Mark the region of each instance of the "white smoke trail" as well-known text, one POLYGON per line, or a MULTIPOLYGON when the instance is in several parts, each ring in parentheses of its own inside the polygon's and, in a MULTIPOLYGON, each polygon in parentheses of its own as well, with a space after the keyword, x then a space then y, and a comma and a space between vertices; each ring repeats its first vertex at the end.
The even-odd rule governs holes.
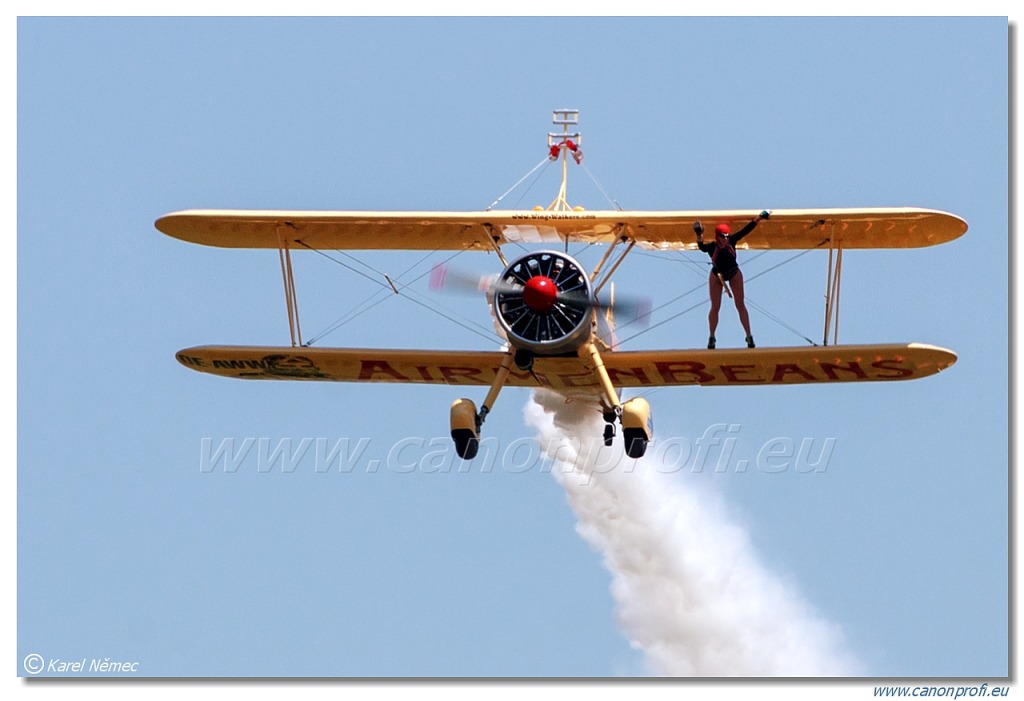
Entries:
POLYGON ((718 501, 670 475, 658 472, 645 461, 621 460, 618 468, 608 470, 608 450, 622 452, 620 444, 604 449, 600 436, 603 425, 598 414, 547 390, 537 390, 526 408, 526 421, 537 430, 542 449, 557 463, 552 472, 564 487, 578 520, 577 530, 602 556, 613 577, 611 586, 619 622, 635 646, 643 650, 655 673, 672 676, 846 676, 858 673, 860 665, 846 650, 838 627, 820 618, 792 587, 765 569, 757 560, 744 529, 726 517, 718 501))

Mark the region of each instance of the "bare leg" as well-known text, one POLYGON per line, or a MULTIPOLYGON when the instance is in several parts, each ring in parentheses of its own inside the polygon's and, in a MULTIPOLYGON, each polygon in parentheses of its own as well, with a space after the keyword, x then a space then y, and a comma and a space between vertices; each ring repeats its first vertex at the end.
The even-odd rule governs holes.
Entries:
POLYGON ((721 302, 723 287, 721 282, 716 274, 712 273, 709 276, 709 290, 711 306, 708 317, 709 327, 709 335, 714 338, 719 320, 719 313, 721 302))
POLYGON ((738 271, 729 281, 740 320, 747 336, 751 336, 750 322, 748 312, 744 300, 744 293, 743 276, 742 271, 738 271))

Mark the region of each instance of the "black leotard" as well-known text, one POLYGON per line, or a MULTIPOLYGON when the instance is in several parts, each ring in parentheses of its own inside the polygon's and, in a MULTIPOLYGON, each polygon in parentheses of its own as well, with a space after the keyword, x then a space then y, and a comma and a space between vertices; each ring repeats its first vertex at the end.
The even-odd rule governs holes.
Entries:
POLYGON ((709 243, 698 242, 698 248, 710 255, 712 262, 712 273, 721 274, 722 278, 727 281, 733 277, 739 270, 735 248, 735 244, 752 231, 757 225, 760 219, 754 219, 745 226, 738 232, 726 236, 727 245, 720 248, 715 240, 709 243))

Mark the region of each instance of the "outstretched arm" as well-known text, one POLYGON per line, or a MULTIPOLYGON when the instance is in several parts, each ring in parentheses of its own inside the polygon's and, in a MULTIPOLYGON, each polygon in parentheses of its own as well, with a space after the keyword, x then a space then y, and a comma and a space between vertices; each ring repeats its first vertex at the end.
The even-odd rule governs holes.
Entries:
POLYGON ((770 217, 770 213, 768 210, 764 210, 753 219, 738 232, 730 237, 731 243, 735 244, 748 234, 752 232, 759 222, 770 217))

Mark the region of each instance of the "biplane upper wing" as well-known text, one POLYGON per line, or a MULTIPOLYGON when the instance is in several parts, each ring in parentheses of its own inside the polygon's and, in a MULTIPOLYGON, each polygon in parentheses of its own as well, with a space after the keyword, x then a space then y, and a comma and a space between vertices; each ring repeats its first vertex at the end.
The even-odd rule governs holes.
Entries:
MULTIPOLYGON (((608 243, 622 239, 634 241, 642 247, 657 250, 695 249, 693 223, 699 220, 708 225, 731 223, 735 231, 758 213, 745 210, 649 212, 631 211, 495 211, 468 213, 448 212, 331 212, 216 210, 187 210, 166 215, 157 220, 156 227, 167 235, 198 244, 232 248, 277 248, 301 246, 318 249, 491 250, 492 243, 561 243, 565 242, 608 243)), ((739 244, 742 249, 810 249, 832 242, 845 248, 908 248, 934 245, 960 237, 968 229, 965 221, 950 213, 920 208, 879 208, 867 209, 776 210, 739 244)))
MULTIPOLYGON (((909 380, 935 374, 956 362, 955 353, 932 345, 901 344, 705 350, 608 351, 601 356, 614 386, 628 388, 687 385, 734 386, 909 380)), ((456 351, 294 347, 203 346, 178 351, 177 360, 190 369, 232 378, 411 383, 490 386, 505 354, 499 351, 456 351)), ((568 393, 599 392, 599 382, 589 359, 578 357, 537 357, 532 372, 513 370, 506 383, 511 386, 544 387, 568 393)))

